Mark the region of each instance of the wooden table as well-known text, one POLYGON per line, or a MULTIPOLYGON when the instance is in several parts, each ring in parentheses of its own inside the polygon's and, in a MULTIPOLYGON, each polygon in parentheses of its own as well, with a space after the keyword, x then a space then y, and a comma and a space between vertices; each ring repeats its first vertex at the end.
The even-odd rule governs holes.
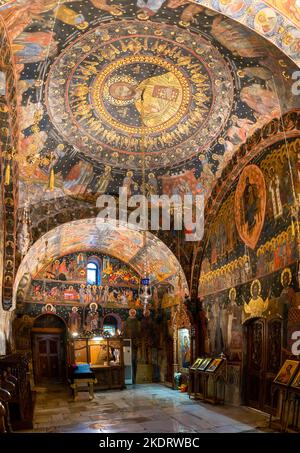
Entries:
MULTIPOLYGON (((78 392, 81 391, 81 384, 86 384, 88 388, 89 394, 89 398, 91 401, 94 397, 94 385, 97 381, 94 372, 90 368, 89 364, 80 364, 75 368, 71 366, 69 377, 70 388, 72 388, 74 401, 78 398, 78 392)), ((86 387, 83 389, 86 390, 86 387)))
POLYGON ((74 401, 76 401, 78 397, 78 393, 80 388, 80 385, 77 384, 87 384, 89 393, 89 400, 92 400, 94 397, 94 388, 93 386, 96 381, 94 378, 77 378, 79 379, 74 378, 73 382, 70 386, 73 390, 73 395, 74 401))

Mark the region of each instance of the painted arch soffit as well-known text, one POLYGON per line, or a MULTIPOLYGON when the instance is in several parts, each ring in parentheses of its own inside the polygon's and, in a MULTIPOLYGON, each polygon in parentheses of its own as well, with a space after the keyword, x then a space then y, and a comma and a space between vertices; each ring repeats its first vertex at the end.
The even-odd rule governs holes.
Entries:
MULTIPOLYGON (((288 1, 280 0, 178 0, 168 0, 170 8, 178 8, 184 5, 194 4, 207 9, 218 12, 238 22, 254 31, 269 40, 299 65, 300 60, 295 51, 298 46, 296 41, 300 36, 300 6, 298 0, 290 0, 288 1)), ((157 0, 152 10, 147 1, 138 1, 138 6, 143 7, 151 14, 156 13, 165 2, 160 0, 157 0)), ((5 9, 10 6, 16 5, 22 2, 16 0, 0 0, 0 11, 5 9)), ((109 9, 108 6, 107 12, 116 16, 119 14, 118 7, 109 9)), ((98 4, 103 3, 105 9, 106 3, 109 3, 104 0, 98 4)), ((58 3, 70 3, 66 0, 58 3)), ((188 20, 182 21, 188 25, 188 20)), ((185 19, 189 19, 188 14, 185 19)), ((43 0, 39 1, 43 4, 43 0)), ((28 0, 27 3, 32 3, 28 0)), ((193 19, 191 15, 190 19, 193 19)))
POLYGON ((300 32, 300 6, 298 0, 283 1, 285 0, 267 0, 263 1, 259 0, 190 0, 190 2, 220 13, 251 29, 277 46, 282 51, 300 66, 300 60, 298 52, 300 32))
POLYGON ((22 261, 17 273, 14 285, 14 306, 19 285, 23 276, 26 275, 32 278, 40 272, 47 264, 61 256, 80 251, 95 251, 113 256, 131 266, 139 275, 143 276, 145 259, 146 257, 149 264, 149 274, 152 284, 163 283, 169 283, 176 287, 178 283, 178 276, 181 275, 183 285, 187 287, 186 279, 179 263, 176 258, 166 245, 151 233, 147 232, 147 241, 145 246, 142 232, 127 228, 119 224, 105 222, 95 218, 69 222, 51 230, 38 240, 30 249, 22 261))

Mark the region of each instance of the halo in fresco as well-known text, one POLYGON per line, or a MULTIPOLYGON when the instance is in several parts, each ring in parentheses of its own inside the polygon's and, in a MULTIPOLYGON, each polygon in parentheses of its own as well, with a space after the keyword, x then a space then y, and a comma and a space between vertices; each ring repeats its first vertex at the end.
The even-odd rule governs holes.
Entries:
POLYGON ((266 187, 263 173, 257 165, 247 165, 240 176, 235 195, 235 216, 236 226, 240 236, 244 243, 252 249, 255 248, 261 233, 264 223, 266 207, 266 187))
POLYGON ((199 152, 207 150, 212 142, 222 131, 229 117, 233 101, 233 82, 229 67, 217 49, 202 37, 176 27, 150 23, 145 24, 137 21, 125 21, 118 24, 103 25, 83 35, 65 50, 53 65, 47 81, 48 112, 54 124, 62 136, 80 150, 86 158, 95 160, 99 163, 126 168, 141 168, 141 150, 146 151, 146 165, 151 168, 159 168, 165 165, 164 159, 167 153, 173 164, 189 159, 199 152))

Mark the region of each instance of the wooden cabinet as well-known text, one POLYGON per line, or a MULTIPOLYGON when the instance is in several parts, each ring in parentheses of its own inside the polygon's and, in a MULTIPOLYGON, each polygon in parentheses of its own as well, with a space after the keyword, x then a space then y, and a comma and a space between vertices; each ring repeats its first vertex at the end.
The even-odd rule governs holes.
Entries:
POLYGON ((95 338, 87 339, 80 338, 73 340, 70 344, 70 353, 69 355, 73 364, 88 363, 95 376, 97 381, 94 385, 95 390, 121 389, 125 388, 124 364, 123 349, 123 339, 116 337, 105 339, 99 339, 95 338))

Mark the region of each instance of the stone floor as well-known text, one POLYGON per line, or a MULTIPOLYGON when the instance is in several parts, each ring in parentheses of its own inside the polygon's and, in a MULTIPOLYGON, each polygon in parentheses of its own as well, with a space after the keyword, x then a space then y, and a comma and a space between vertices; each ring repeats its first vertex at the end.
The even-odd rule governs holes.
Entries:
POLYGON ((67 388, 59 386, 50 389, 38 388, 36 402, 34 420, 34 429, 29 432, 90 433, 136 433, 140 432, 157 433, 217 433, 262 432, 268 431, 268 416, 261 412, 245 407, 215 406, 188 399, 188 395, 168 388, 159 384, 144 384, 140 385, 128 386, 126 390, 120 391, 108 391, 95 393, 95 400, 89 401, 87 392, 80 392, 78 400, 74 403, 67 388))

